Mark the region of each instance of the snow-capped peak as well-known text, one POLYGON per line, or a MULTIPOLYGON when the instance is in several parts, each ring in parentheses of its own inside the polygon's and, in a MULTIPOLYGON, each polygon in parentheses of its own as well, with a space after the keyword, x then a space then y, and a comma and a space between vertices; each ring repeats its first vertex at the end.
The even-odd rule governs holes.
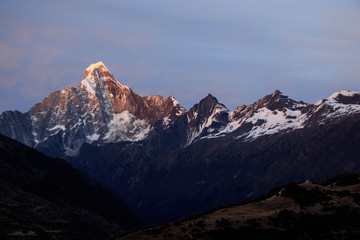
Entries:
POLYGON ((91 64, 90 66, 86 68, 85 72, 84 79, 89 78, 96 76, 100 74, 106 77, 114 78, 110 72, 102 61, 99 61, 99 62, 91 64))
POLYGON ((341 102, 340 98, 343 97, 349 98, 357 96, 360 96, 360 92, 358 92, 347 90, 341 90, 337 92, 334 92, 332 95, 325 99, 322 99, 315 103, 314 105, 317 106, 321 105, 323 103, 329 103, 327 104, 334 103, 341 103, 341 102))
POLYGON ((348 90, 341 90, 339 91, 334 93, 328 98, 327 99, 327 100, 332 101, 337 101, 337 99, 340 95, 348 97, 351 97, 357 94, 360 94, 360 92, 356 92, 348 90))
POLYGON ((84 80, 82 80, 78 88, 82 88, 89 92, 93 94, 99 89, 105 90, 106 86, 104 85, 110 84, 119 88, 129 90, 128 86, 121 85, 114 77, 102 61, 99 61, 99 62, 91 64, 90 66, 86 68, 85 73, 84 80))
POLYGON ((97 68, 104 68, 107 72, 108 70, 105 65, 102 61, 99 61, 99 62, 91 64, 90 66, 86 68, 86 71, 92 72, 93 71, 97 68))
POLYGON ((332 94, 330 97, 321 100, 314 104, 316 108, 315 112, 319 112, 328 119, 331 118, 336 118, 342 116, 356 113, 360 113, 360 92, 356 92, 347 90, 342 90, 332 94))

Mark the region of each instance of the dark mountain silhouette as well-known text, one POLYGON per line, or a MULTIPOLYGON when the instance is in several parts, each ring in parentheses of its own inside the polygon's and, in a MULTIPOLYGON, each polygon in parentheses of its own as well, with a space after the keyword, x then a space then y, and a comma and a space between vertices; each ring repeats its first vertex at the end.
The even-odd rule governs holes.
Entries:
POLYGON ((52 159, 35 150, 8 138, 0 135, 0 222, 0 235, 2 239, 104 239, 120 231, 136 228, 144 225, 143 221, 134 213, 128 205, 115 194, 106 189, 83 173, 73 169, 69 163, 61 159, 52 159))
POLYGON ((180 221, 148 228, 117 238, 117 240, 129 240, 142 239, 146 240, 159 239, 202 239, 206 240, 237 239, 261 240, 266 239, 291 239, 295 240, 306 239, 358 239, 360 235, 360 174, 342 174, 319 183, 313 184, 309 181, 300 184, 290 183, 273 188, 265 194, 250 201, 218 209, 202 215, 195 215, 180 221))

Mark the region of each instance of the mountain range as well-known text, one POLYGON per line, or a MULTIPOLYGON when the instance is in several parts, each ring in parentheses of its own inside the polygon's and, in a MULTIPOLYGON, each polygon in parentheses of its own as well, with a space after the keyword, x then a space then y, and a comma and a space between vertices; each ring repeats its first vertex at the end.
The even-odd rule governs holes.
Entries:
POLYGON ((0 133, 17 140, 50 156, 64 158, 119 194, 143 214, 160 222, 175 220, 225 204, 234 203, 257 195, 276 185, 290 181, 323 179, 345 171, 351 172, 360 171, 360 93, 346 90, 342 90, 313 104, 293 100, 278 90, 248 106, 242 105, 231 111, 210 94, 187 111, 172 96, 165 98, 158 96, 141 97, 128 87, 120 84, 101 61, 86 68, 84 78, 76 88, 69 87, 63 90, 52 93, 42 101, 34 105, 28 112, 7 111, 0 114, 0 133))

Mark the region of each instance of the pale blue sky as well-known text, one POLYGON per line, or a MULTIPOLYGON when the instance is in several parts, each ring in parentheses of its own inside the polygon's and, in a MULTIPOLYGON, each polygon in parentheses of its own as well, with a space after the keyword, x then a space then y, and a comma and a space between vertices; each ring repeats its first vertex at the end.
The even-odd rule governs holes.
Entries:
POLYGON ((170 1, 164 0, 108 1, 52 1, 0 0, 0 111, 17 109, 24 112, 52 92, 70 86, 76 87, 83 78, 85 68, 93 62, 103 61, 119 82, 128 86, 142 96, 158 94, 165 96, 173 95, 187 110, 209 93, 214 95, 231 110, 242 104, 249 104, 278 89, 296 100, 302 100, 313 103, 341 89, 360 91, 360 0, 224 0, 170 1))

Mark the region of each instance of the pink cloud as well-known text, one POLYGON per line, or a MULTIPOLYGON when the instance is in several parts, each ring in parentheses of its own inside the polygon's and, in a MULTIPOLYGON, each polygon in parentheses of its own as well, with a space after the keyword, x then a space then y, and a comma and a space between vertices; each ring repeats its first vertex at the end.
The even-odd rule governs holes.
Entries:
POLYGON ((17 68, 21 65, 23 55, 20 49, 17 48, 12 46, 6 42, 2 41, 0 43, 0 71, 3 72, 9 71, 13 70, 17 68))

